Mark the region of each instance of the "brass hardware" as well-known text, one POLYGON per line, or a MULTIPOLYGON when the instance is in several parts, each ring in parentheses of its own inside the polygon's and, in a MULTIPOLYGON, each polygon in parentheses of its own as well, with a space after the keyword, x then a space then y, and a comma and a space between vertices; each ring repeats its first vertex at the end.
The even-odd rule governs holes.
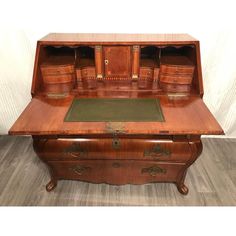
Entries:
POLYGON ((137 74, 133 74, 132 76, 132 80, 133 79, 137 80, 138 79, 138 75, 137 74))
POLYGON ((85 172, 84 171, 90 170, 91 168, 86 166, 76 165, 76 166, 69 168, 71 170, 75 172, 76 174, 81 175, 85 172))
POLYGON ((143 173, 147 173, 152 176, 156 176, 158 174, 164 174, 166 173, 166 169, 163 169, 156 165, 146 168, 143 168, 141 171, 142 175, 143 173))
POLYGON ((97 74, 97 79, 102 79, 103 77, 103 75, 101 74, 97 74))
POLYGON ((140 48, 140 46, 136 45, 133 46, 133 51, 138 51, 140 48))
POLYGON ((55 99, 59 98, 63 98, 67 96, 69 94, 65 93, 47 93, 47 97, 51 98, 55 98, 55 99))
POLYGON ((109 62, 106 58, 104 61, 106 66, 107 65, 108 65, 109 62))
POLYGON ((115 163, 112 164, 112 167, 115 168, 119 168, 121 166, 120 163, 115 162, 115 163))
POLYGON ((119 134, 126 133, 125 129, 124 124, 123 122, 107 122, 106 125, 106 132, 114 134, 119 134))
POLYGON ((183 100, 183 99, 187 100, 189 97, 189 95, 184 93, 168 93, 167 95, 169 100, 179 100, 179 99, 183 100))
POLYGON ((155 146, 148 150, 144 150, 144 153, 143 154, 146 158, 147 156, 157 158, 163 156, 168 156, 172 153, 168 150, 163 148, 158 144, 155 145, 155 146))
POLYGON ((95 50, 100 51, 101 51, 102 47, 102 46, 97 45, 96 47, 95 45, 95 50))
POLYGON ((82 148, 81 147, 79 143, 74 143, 68 147, 64 149, 64 153, 66 153, 70 155, 75 158, 79 158, 86 157, 88 153, 87 151, 86 151, 82 148))
POLYGON ((114 137, 112 141, 112 145, 113 149, 117 149, 115 150, 119 149, 121 144, 120 145, 120 140, 116 137, 114 137))

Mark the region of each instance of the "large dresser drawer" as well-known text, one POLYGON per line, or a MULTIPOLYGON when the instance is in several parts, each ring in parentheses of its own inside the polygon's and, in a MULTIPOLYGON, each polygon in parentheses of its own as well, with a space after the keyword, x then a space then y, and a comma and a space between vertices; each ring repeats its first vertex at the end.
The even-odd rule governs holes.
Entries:
POLYGON ((56 178, 59 179, 68 179, 86 181, 96 183, 104 183, 120 185, 121 184, 141 184, 153 182, 158 182, 162 181, 167 182, 175 182, 178 177, 179 173, 185 168, 185 164, 158 163, 151 161, 117 160, 80 160, 82 161, 62 162, 47 162, 52 169, 56 178))
POLYGON ((95 159, 99 160, 104 159, 110 160, 114 159, 127 160, 144 160, 163 161, 186 162, 191 158, 191 150, 188 142, 173 142, 170 140, 146 139, 129 138, 90 138, 66 139, 34 139, 34 147, 40 157, 47 161, 74 160, 82 160, 95 159))

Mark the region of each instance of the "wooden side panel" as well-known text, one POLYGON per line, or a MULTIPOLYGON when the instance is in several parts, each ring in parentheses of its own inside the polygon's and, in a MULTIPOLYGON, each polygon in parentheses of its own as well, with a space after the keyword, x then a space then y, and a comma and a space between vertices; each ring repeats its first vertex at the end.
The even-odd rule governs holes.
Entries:
POLYGON ((37 42, 36 52, 34 66, 33 78, 32 82, 31 91, 31 95, 34 96, 36 92, 40 90, 43 84, 43 82, 40 69, 39 66, 42 61, 47 58, 47 54, 45 49, 41 46, 39 42, 37 42))
POLYGON ((196 43, 196 52, 197 68, 197 78, 198 78, 197 82, 199 90, 199 93, 201 97, 203 97, 204 91, 203 87, 202 74, 201 62, 200 49, 200 44, 198 40, 196 43))

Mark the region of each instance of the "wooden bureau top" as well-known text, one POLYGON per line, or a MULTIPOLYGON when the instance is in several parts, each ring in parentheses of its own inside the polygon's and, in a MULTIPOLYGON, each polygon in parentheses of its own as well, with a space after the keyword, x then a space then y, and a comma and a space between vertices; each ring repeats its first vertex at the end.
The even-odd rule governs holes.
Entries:
POLYGON ((166 43, 170 42, 172 44, 188 44, 195 43, 198 41, 191 36, 187 34, 108 34, 102 33, 104 34, 80 33, 51 33, 43 37, 40 41, 39 39, 40 44, 45 44, 49 45, 58 44, 71 44, 75 43, 84 44, 127 44, 127 43, 134 44, 148 44, 152 43, 157 44, 166 43))

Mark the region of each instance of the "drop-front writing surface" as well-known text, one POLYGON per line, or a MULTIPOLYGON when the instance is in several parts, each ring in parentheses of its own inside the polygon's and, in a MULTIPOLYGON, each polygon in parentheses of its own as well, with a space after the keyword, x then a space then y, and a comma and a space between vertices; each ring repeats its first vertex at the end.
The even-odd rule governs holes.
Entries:
MULTIPOLYGON (((37 46, 32 87, 32 100, 9 131, 13 135, 32 135, 35 152, 49 167, 52 179, 47 186, 48 192, 56 187, 58 179, 72 179, 97 183, 120 184, 139 184, 159 182, 174 182, 181 194, 187 194, 188 190, 184 182, 188 167, 194 162, 201 153, 202 147, 200 136, 204 134, 224 134, 222 129, 202 100, 203 92, 199 42, 188 35, 155 35, 77 34, 50 34, 38 42, 37 46), (91 102, 101 100, 106 103, 99 105, 100 112, 99 121, 87 120, 65 119, 76 99, 78 107, 83 98, 91 102), (160 120, 152 118, 156 114, 141 114, 149 111, 142 101, 149 100, 158 100, 160 112, 163 116, 160 120), (132 101, 127 108, 117 102, 112 105, 124 110, 117 112, 118 119, 107 114, 115 107, 109 107, 109 101, 126 101, 128 99, 140 102, 138 106, 132 108, 132 101), (135 112, 140 115, 130 120, 135 112)), ((95 104, 90 104, 87 109, 95 107, 95 104)), ((77 117, 75 110, 72 116, 77 117)), ((87 110, 89 114, 96 114, 92 112, 87 110)), ((86 105, 82 111, 86 111, 86 105)))

